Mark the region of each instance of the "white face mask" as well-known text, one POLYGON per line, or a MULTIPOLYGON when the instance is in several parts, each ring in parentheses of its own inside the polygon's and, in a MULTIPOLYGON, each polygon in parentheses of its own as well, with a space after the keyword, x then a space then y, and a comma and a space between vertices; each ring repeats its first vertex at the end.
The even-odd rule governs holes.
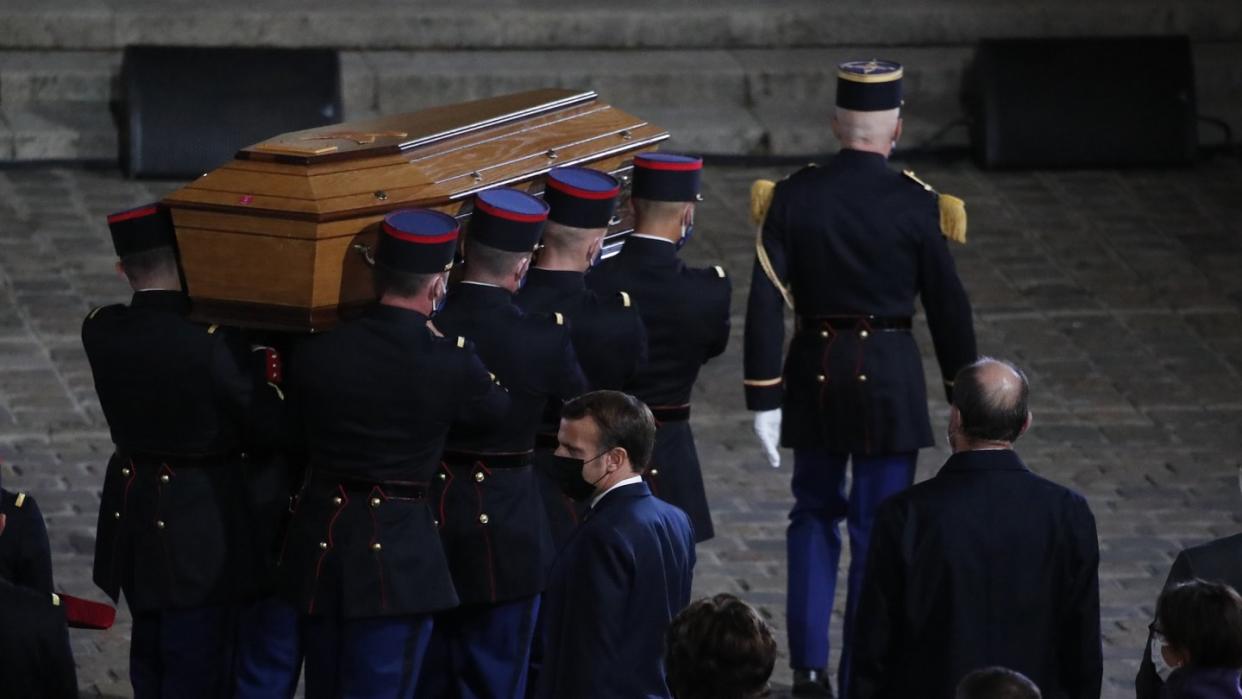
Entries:
POLYGON ((1163 644, 1154 639, 1151 644, 1150 657, 1156 672, 1162 681, 1166 681, 1171 673, 1176 668, 1168 664, 1165 660, 1161 651, 1163 644))

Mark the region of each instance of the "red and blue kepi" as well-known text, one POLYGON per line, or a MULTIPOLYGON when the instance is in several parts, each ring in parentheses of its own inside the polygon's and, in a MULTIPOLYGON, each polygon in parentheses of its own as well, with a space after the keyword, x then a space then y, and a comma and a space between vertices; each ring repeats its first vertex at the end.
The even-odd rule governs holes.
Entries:
POLYGON ((375 258, 377 264, 396 271, 418 274, 429 274, 442 272, 451 268, 456 250, 459 231, 459 225, 454 217, 441 212, 427 209, 406 209, 395 211, 387 215, 383 221, 375 258))
POLYGON ((633 198, 657 201, 686 202, 698 201, 699 197, 703 160, 698 157, 670 153, 651 152, 640 154, 634 158, 634 169, 632 193, 633 198))
POLYGON ((544 199, 550 207, 549 220, 565 226, 584 229, 599 229, 608 227, 614 214, 621 184, 609 174, 588 168, 570 166, 555 168, 548 173, 544 199))
POLYGON ((538 245, 550 209, 545 202, 527 193, 511 188, 501 187, 480 192, 477 196, 469 227, 470 240, 501 250, 513 252, 531 252, 538 245))

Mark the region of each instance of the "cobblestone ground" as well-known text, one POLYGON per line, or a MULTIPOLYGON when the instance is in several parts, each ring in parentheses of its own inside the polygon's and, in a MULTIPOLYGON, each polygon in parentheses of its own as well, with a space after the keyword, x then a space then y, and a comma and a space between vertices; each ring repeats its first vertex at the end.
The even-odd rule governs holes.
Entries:
MULTIPOLYGON (((1036 423, 1019 448, 1035 470, 1086 494, 1097 516, 1102 549, 1101 586, 1107 697, 1132 696, 1130 688, 1155 596, 1177 549, 1239 530, 1237 474, 1242 434, 1242 164, 1218 159, 1190 171, 984 173, 966 164, 943 163, 919 166, 925 179, 968 200, 972 242, 954 252, 975 306, 980 351, 1013 359, 1029 370, 1036 423)), ((5 486, 32 492, 45 512, 51 533, 57 586, 66 592, 102 599, 89 577, 101 473, 110 445, 79 338, 80 320, 93 305, 126 300, 128 289, 114 273, 104 215, 155 198, 173 187, 168 183, 128 182, 112 171, 24 169, 0 171, 0 455, 5 486)), ((734 337, 727 353, 704 369, 696 394, 694 423, 717 525, 718 538, 700 547, 695 593, 735 592, 759 607, 783 635, 785 582, 784 540, 790 466, 770 470, 755 444, 741 393, 741 335, 754 236, 746 217, 746 190, 754 177, 781 175, 777 169, 713 167, 709 175, 696 238, 686 251, 694 262, 724 265, 735 278, 734 337)), ((109 632, 72 632, 83 695, 127 696, 128 617, 109 632)), ((918 478, 931 476, 946 456, 942 445, 921 455, 918 478)), ((928 355, 929 396, 940 396, 938 372, 928 355)), ((943 428, 948 407, 931 403, 937 433, 943 428)), ((781 661, 774 683, 787 686, 790 674, 781 661)), ((924 349, 931 348, 924 324, 915 329, 924 349)))

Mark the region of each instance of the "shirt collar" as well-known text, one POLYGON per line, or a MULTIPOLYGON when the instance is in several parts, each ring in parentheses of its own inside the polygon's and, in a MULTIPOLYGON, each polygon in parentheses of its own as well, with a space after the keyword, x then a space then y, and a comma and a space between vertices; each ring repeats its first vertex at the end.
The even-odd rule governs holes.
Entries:
POLYGON ((675 242, 663 237, 648 235, 637 233, 631 233, 628 237, 632 239, 638 239, 658 241, 676 246, 675 242))
POLYGON ((591 502, 591 508, 593 508, 610 492, 621 487, 638 483, 642 483, 642 475, 636 475, 622 480, 612 485, 608 489, 594 497, 591 502))

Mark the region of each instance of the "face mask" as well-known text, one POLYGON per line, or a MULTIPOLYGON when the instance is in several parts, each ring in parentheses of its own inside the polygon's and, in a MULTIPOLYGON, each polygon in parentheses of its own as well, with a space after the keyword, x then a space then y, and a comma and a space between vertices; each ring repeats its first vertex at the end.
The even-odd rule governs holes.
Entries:
POLYGON ((694 234, 694 223, 682 223, 682 239, 677 241, 677 250, 680 250, 694 234))
POLYGON ((447 296, 447 285, 442 283, 441 292, 438 296, 437 300, 433 303, 433 315, 442 310, 446 302, 447 296))
POLYGON ((583 476, 583 469, 586 464, 603 456, 608 450, 591 459, 586 460, 552 454, 552 462, 553 476, 566 496, 577 502, 583 502, 589 499, 594 495, 596 486, 608 473, 603 474, 593 482, 587 482, 583 476))
POLYGON ((1151 643, 1150 658, 1160 679, 1166 681, 1171 673, 1176 668, 1169 665, 1164 658, 1161 650, 1163 643, 1156 639, 1151 643))

